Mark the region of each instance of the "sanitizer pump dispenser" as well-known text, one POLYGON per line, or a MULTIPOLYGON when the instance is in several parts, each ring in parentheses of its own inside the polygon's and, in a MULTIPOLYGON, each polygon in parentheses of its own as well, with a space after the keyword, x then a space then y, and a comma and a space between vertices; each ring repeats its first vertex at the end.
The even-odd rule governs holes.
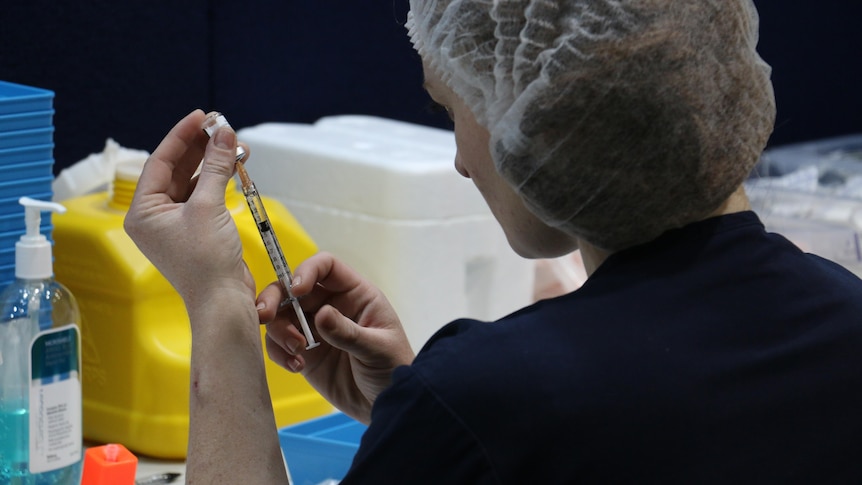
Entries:
POLYGON ((0 294, 0 411, 0 482, 27 485, 79 484, 81 479, 82 443, 79 314, 77 303, 69 291, 54 279, 51 242, 39 231, 42 211, 65 212, 64 206, 24 197, 19 200, 25 208, 26 232, 16 244, 16 279, 0 294))

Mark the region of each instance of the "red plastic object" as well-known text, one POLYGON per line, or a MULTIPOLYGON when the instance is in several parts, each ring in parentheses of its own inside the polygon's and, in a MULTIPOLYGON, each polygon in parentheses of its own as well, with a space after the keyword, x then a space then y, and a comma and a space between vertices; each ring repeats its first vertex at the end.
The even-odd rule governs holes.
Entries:
POLYGON ((138 458, 122 445, 118 444, 108 444, 101 446, 88 448, 85 452, 82 481, 82 485, 134 485, 138 458))

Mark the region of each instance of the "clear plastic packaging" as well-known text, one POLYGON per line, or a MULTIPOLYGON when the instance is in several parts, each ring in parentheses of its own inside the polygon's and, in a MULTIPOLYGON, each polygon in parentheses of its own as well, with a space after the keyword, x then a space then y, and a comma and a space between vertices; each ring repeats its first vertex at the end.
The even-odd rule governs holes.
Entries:
POLYGON ((820 140, 774 148, 767 151, 746 184, 746 191, 753 207, 769 231, 780 233, 805 251, 827 258, 840 264, 856 274, 862 276, 862 246, 859 241, 862 225, 862 134, 820 140))

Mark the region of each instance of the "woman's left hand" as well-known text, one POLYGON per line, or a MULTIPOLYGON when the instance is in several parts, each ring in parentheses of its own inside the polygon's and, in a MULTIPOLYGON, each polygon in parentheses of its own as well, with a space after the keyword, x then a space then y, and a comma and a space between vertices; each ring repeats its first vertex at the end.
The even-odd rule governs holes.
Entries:
POLYGON ((125 229, 142 252, 171 283, 188 305, 193 305, 226 289, 243 289, 237 285, 243 285, 253 299, 255 290, 254 281, 242 258, 242 248, 235 224, 225 205, 226 187, 235 170, 236 136, 232 129, 225 127, 218 129, 210 143, 201 126, 206 116, 201 110, 195 110, 176 124, 149 158, 140 177, 134 198, 125 220, 125 229), (200 164, 201 168, 199 176, 194 175, 200 164))

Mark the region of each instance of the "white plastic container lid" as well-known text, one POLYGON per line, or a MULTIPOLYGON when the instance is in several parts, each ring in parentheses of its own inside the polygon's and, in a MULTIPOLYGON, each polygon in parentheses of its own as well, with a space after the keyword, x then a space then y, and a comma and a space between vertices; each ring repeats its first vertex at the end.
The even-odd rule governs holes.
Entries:
POLYGON ((365 120, 361 123, 343 123, 330 119, 318 125, 279 123, 268 123, 240 130, 237 137, 251 147, 251 154, 247 167, 251 177, 262 194, 278 197, 283 201, 303 203, 390 220, 421 220, 471 216, 487 217, 489 209, 471 181, 460 176, 454 168, 455 146, 453 133, 442 130, 406 124, 392 120, 365 120))

